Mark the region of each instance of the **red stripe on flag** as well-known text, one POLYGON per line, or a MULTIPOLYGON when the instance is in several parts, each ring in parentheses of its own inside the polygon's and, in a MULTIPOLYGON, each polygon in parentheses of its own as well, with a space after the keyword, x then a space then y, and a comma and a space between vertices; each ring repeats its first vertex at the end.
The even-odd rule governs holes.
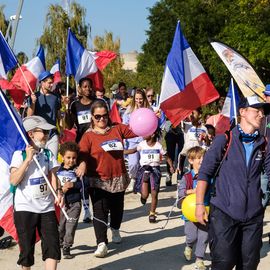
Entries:
POLYGON ((13 206, 11 205, 7 211, 1 219, 0 222, 0 226, 4 228, 4 230, 10 234, 14 239, 17 243, 18 241, 18 237, 14 222, 13 215, 13 206))
POLYGON ((206 73, 203 73, 186 86, 184 90, 166 100, 160 104, 160 108, 162 109, 173 125, 173 126, 177 126, 180 122, 190 115, 192 111, 202 106, 212 102, 218 98, 219 98, 219 95, 211 81, 206 73))

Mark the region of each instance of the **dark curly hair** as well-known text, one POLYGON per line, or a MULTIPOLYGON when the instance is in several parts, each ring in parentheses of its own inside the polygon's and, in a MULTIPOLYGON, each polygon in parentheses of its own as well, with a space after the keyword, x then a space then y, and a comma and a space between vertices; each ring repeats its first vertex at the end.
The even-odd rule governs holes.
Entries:
POLYGON ((79 153, 79 147, 77 143, 71 141, 67 141, 69 142, 66 142, 60 145, 60 149, 59 151, 62 156, 64 156, 67 151, 79 153))

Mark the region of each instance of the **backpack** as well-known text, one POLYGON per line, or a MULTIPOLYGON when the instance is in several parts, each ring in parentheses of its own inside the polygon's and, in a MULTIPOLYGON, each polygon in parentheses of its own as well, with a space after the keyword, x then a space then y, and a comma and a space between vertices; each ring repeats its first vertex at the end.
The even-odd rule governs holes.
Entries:
MULTIPOLYGON (((46 157, 46 161, 49 162, 51 155, 51 153, 49 149, 44 149, 44 152, 46 157)), ((14 204, 14 200, 17 186, 15 186, 11 184, 10 185, 10 192, 13 193, 13 202, 14 204)), ((23 162, 26 158, 26 152, 27 151, 23 150, 22 151, 23 162)))

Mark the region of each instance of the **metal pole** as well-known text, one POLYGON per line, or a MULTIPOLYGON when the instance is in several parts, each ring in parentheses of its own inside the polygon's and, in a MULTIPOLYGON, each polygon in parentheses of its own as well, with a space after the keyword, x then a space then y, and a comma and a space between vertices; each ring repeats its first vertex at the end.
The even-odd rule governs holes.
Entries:
POLYGON ((236 101, 235 96, 235 91, 233 78, 231 78, 232 93, 233 105, 234 112, 235 118, 235 125, 239 124, 238 123, 237 118, 236 101))
POLYGON ((14 31, 13 29, 11 38, 10 42, 10 46, 12 50, 14 47, 15 39, 18 26, 19 20, 20 20, 20 16, 24 0, 19 0, 19 2, 16 15, 14 26, 14 31))

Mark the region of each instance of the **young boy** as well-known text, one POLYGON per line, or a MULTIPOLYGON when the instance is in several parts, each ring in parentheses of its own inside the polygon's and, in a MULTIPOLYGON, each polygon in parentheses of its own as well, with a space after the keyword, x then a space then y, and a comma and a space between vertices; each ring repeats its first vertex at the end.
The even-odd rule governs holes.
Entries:
MULTIPOLYGON (((204 256, 208 242, 208 233, 204 226, 199 226, 199 223, 194 223, 189 221, 183 216, 184 221, 185 219, 185 224, 186 246, 184 251, 184 255, 187 261, 190 261, 192 257, 192 250, 194 245, 196 244, 195 254, 196 256, 196 269, 205 270, 206 268, 203 261, 204 256)), ((203 158, 205 151, 202 147, 196 146, 191 148, 187 151, 187 155, 188 161, 191 166, 191 170, 184 175, 178 184, 178 198, 183 198, 181 197, 187 196, 191 194, 196 193, 197 177, 203 158)))
MULTIPOLYGON (((54 198, 41 171, 37 166, 33 158, 35 156, 43 171, 50 181, 53 188, 57 189, 58 184, 55 172, 59 165, 53 155, 49 150, 45 149, 45 145, 48 139, 49 131, 56 127, 48 123, 45 119, 39 116, 30 116, 23 119, 23 125, 28 135, 29 143, 25 151, 15 151, 13 155, 10 167, 10 183, 16 187, 14 198, 14 220, 18 235, 20 250, 19 258, 16 264, 21 265, 22 269, 31 269, 31 266, 34 265, 34 250, 36 239, 36 229, 41 239, 42 253, 42 258, 45 262, 45 270, 55 270, 57 267, 57 262, 61 257, 57 219, 55 213, 54 198)), ((57 204, 63 207, 63 198, 61 192, 57 191, 58 195, 57 204)))
POLYGON ((65 216, 61 212, 60 217, 59 231, 60 237, 60 244, 63 248, 63 257, 66 259, 71 259, 75 256, 70 255, 70 247, 73 245, 75 233, 77 227, 80 214, 81 210, 81 197, 82 181, 77 177, 76 172, 76 166, 77 158, 79 151, 78 145, 74 142, 66 142, 60 146, 60 153, 62 157, 63 162, 57 172, 57 176, 60 181, 62 190, 64 194, 65 198, 65 209, 70 219, 71 220, 66 220, 65 216))

